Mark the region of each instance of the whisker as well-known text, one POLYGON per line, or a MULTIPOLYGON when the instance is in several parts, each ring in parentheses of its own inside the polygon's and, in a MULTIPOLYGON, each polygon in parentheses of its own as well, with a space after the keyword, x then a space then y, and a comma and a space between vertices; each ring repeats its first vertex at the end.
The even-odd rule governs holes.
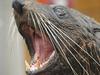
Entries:
POLYGON ((62 36, 62 38, 66 41, 64 42, 68 42, 66 43, 71 46, 72 50, 73 48, 75 52, 87 63, 88 63, 83 57, 83 56, 79 54, 77 50, 75 50, 75 48, 66 40, 62 34, 59 34, 61 33, 56 30, 56 29, 52 26, 50 27, 54 28, 54 31, 55 29, 57 33, 58 32, 58 34, 61 36, 62 36))
POLYGON ((14 16, 11 21, 10 25, 8 29, 8 37, 11 36, 13 38, 16 26, 16 24, 14 18, 14 16))
MULTIPOLYGON (((75 44, 83 51, 85 52, 83 53, 86 53, 94 62, 95 60, 95 63, 99 65, 100 67, 100 65, 92 56, 81 47, 73 40, 63 32, 66 32, 62 30, 62 31, 58 28, 51 22, 47 19, 47 22, 52 26, 53 26, 60 32, 64 35, 75 44)), ((46 17, 45 16, 45 18, 46 18, 46 17)))
POLYGON ((36 22, 36 17, 32 15, 34 15, 32 11, 30 11, 30 15, 32 19, 33 25, 32 23, 33 27, 36 27, 33 29, 37 29, 36 22))
MULTIPOLYGON (((74 54, 68 49, 68 47, 65 45, 65 43, 59 38, 59 36, 57 35, 57 33, 60 34, 58 31, 56 34, 54 30, 56 30, 53 26, 51 28, 50 25, 48 25, 52 31, 52 32, 54 32, 56 36, 58 36, 59 39, 60 39, 60 41, 63 43, 64 46, 69 50, 70 53, 73 55, 74 58, 76 59, 77 62, 80 64, 80 66, 83 68, 83 70, 87 73, 87 75, 89 75, 88 72, 84 69, 84 67, 80 64, 80 62, 77 60, 77 58, 74 56, 74 54), (55 29, 53 30, 53 29, 55 29)), ((61 35, 64 40, 68 42, 67 40, 61 35)), ((83 59, 85 58, 82 57, 83 59)), ((75 50, 76 51, 76 50, 75 50)), ((78 52, 77 53, 78 53, 78 52)))
POLYGON ((15 23, 14 16, 15 15, 11 14, 10 21, 11 21, 8 29, 8 35, 12 33, 10 32, 13 25, 15 23))
MULTIPOLYGON (((52 27, 52 28, 49 26, 51 29, 55 34, 57 36, 58 36, 59 39, 66 48, 68 50, 78 63, 87 74, 88 75, 90 74, 86 71, 86 70, 81 64, 77 58, 75 56, 69 49, 65 43, 61 40, 57 34, 57 33, 60 34, 59 32, 55 33, 55 31, 53 31, 56 29, 52 27), (53 30, 53 29, 54 29, 54 30, 53 30)), ((65 38, 61 35, 64 40, 68 42, 69 41, 65 40, 65 38)))
MULTIPOLYGON (((55 29, 63 38, 67 43, 67 44, 71 46, 72 50, 73 48, 75 52, 87 63, 88 63, 83 57, 83 56, 79 54, 77 50, 75 50, 75 49, 64 37, 55 29)), ((59 23, 56 23, 64 30, 65 30, 62 26, 61 27, 59 23)), ((52 27, 53 27, 53 26, 52 25, 52 27)), ((83 39, 83 41, 84 41, 84 40, 83 39)))
POLYGON ((49 28, 48 29, 51 33, 51 34, 53 37, 56 43, 56 46, 58 44, 57 48, 58 46, 59 48, 58 49, 59 51, 63 57, 67 62, 75 75, 78 75, 71 65, 69 61, 64 52, 61 46, 58 41, 57 42, 55 35, 54 37, 54 33, 53 35, 49 28), (59 49, 60 49, 61 50, 59 50, 59 49))
POLYGON ((40 32, 41 36, 42 34, 43 44, 45 44, 46 35, 45 37, 44 32, 42 25, 41 27, 41 22, 40 21, 42 20, 38 19, 41 17, 36 13, 34 13, 34 14, 36 18, 38 27, 39 27, 40 32))
POLYGON ((45 25, 47 28, 56 42, 56 46, 58 43, 58 46, 57 47, 60 47, 60 51, 59 48, 58 49, 61 53, 61 54, 63 57, 67 62, 72 70, 74 74, 74 75, 78 75, 71 65, 68 59, 62 49, 62 48, 59 43, 56 39, 56 38, 52 32, 48 27, 49 26, 46 26, 46 24, 43 20, 42 18, 43 23, 45 23, 45 25))
POLYGON ((39 21, 40 15, 39 17, 37 13, 34 13, 34 14, 36 17, 37 23, 39 24, 37 24, 39 28, 42 35, 42 39, 44 40, 46 38, 43 33, 44 33, 44 31, 41 25, 40 19, 39 21))
POLYGON ((38 18, 41 21, 41 27, 44 33, 46 30, 48 36, 49 36, 49 38, 53 46, 53 47, 56 50, 55 46, 54 46, 53 40, 52 40, 51 35, 49 34, 48 30, 46 29, 44 20, 42 18, 39 13, 37 13, 38 14, 39 18, 38 18), (45 28, 43 29, 43 28, 45 28), (44 30, 45 29, 45 30, 44 30))

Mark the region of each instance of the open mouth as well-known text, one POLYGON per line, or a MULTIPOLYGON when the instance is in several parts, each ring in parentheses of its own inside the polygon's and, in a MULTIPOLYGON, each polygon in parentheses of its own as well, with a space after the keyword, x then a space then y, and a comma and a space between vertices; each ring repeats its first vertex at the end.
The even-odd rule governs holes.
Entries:
POLYGON ((22 35, 26 40, 26 41, 30 41, 31 40, 30 44, 32 48, 30 48, 34 51, 30 51, 34 53, 33 57, 32 58, 32 64, 31 62, 30 67, 29 71, 31 71, 35 73, 40 71, 44 69, 48 66, 49 66, 52 61, 53 60, 55 55, 55 51, 52 44, 50 40, 46 35, 45 33, 41 33, 40 31, 36 30, 35 30, 29 25, 24 24, 20 26, 21 32, 24 34, 22 35), (27 39, 28 37, 28 40, 27 39))
POLYGON ((43 34, 44 36, 43 38, 42 35, 38 32, 38 33, 34 32, 33 37, 34 39, 32 40, 33 48, 35 52, 34 56, 33 63, 31 64, 31 68, 30 69, 31 71, 41 70, 43 67, 45 67, 51 60, 55 53, 52 45, 48 38, 45 36, 45 34, 43 34), (44 38, 45 37, 45 38, 44 38))

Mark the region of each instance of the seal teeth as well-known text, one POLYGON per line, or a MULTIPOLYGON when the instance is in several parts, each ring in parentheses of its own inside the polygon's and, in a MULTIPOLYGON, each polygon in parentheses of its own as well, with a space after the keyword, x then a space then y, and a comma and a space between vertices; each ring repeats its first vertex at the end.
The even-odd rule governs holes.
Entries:
POLYGON ((54 56, 55 54, 55 50, 51 55, 48 60, 43 63, 41 63, 39 59, 34 63, 31 65, 30 72, 32 70, 33 71, 38 70, 42 68, 47 64, 49 63, 47 62, 50 62, 54 56))
POLYGON ((38 70, 38 69, 39 68, 34 65, 32 65, 30 69, 30 71, 33 71, 34 72, 38 70))

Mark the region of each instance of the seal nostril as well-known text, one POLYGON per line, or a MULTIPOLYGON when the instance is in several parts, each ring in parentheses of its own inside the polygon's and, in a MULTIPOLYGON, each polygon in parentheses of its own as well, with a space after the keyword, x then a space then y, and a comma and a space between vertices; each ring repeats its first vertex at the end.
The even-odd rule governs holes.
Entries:
POLYGON ((16 0, 17 1, 13 1, 12 6, 16 12, 20 14, 20 15, 23 14, 23 7, 24 5, 20 3, 20 2, 16 0))

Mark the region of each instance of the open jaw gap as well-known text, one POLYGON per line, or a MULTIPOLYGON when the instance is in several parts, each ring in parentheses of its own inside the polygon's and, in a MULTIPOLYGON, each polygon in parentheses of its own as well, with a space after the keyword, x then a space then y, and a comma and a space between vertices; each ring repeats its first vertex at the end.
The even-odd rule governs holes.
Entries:
MULTIPOLYGON (((31 64, 30 65, 30 69, 29 70, 36 73, 37 72, 38 72, 46 68, 49 64, 50 63, 51 63, 54 58, 55 54, 55 51, 53 46, 50 40, 46 35, 47 34, 43 33, 41 35, 41 32, 37 30, 38 31, 35 30, 34 32, 34 29, 29 25, 25 25, 21 27, 22 31, 24 35, 23 37, 26 39, 26 38, 30 38, 32 42, 31 43, 32 46, 31 46, 34 51, 31 52, 34 52, 34 57, 31 59, 33 59, 31 64)), ((30 40, 25 40, 28 41, 30 40)))
POLYGON ((32 41, 35 52, 33 62, 31 66, 30 71, 36 71, 37 70, 38 71, 42 69, 46 66, 47 66, 50 61, 51 61, 55 54, 55 53, 54 49, 50 41, 46 36, 47 35, 43 34, 41 36, 40 32, 36 31, 38 32, 35 32, 34 36, 33 34, 34 39, 32 41), (43 38, 43 36, 44 36, 44 37, 43 38))

